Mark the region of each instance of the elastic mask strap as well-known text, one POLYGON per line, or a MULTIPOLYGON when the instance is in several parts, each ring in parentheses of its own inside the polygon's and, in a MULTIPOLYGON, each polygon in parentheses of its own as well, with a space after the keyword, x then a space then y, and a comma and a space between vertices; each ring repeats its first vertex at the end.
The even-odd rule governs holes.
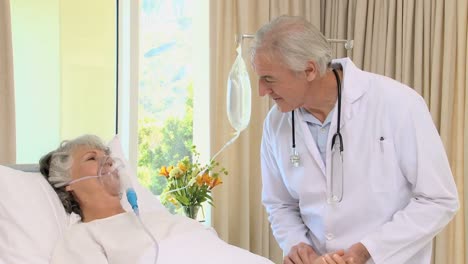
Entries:
POLYGON ((67 184, 69 185, 85 180, 93 178, 98 178, 101 176, 87 176, 74 180, 71 181, 67 184))

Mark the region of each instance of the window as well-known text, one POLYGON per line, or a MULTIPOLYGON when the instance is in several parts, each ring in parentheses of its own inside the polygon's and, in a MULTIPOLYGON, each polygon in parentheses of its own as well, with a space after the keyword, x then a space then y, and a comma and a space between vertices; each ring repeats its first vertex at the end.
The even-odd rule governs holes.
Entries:
POLYGON ((162 177, 156 177, 159 167, 175 164, 185 156, 191 156, 190 148, 193 144, 193 81, 191 57, 193 53, 191 40, 193 39, 193 5, 194 1, 146 1, 141 1, 139 31, 140 35, 138 117, 138 141, 139 145, 138 166, 138 176, 141 182, 155 194, 161 194, 166 180, 162 177))
POLYGON ((209 125, 208 121, 209 89, 209 47, 208 0, 199 1, 183 0, 156 0, 128 1, 119 2, 121 18, 119 31, 122 35, 120 39, 121 47, 119 53, 123 61, 119 77, 121 86, 119 94, 120 100, 120 132, 126 140, 130 160, 135 165, 140 182, 155 194, 160 194, 165 186, 165 178, 159 176, 159 168, 163 165, 174 164, 185 156, 190 156, 190 148, 192 144, 196 145, 203 161, 209 161, 209 125), (139 87, 134 89, 128 87, 139 87))

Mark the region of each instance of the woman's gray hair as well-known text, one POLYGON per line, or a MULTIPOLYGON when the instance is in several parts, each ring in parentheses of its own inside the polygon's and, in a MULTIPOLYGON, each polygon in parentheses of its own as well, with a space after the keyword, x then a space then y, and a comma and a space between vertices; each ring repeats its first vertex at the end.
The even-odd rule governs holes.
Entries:
POLYGON ((72 156, 73 152, 77 147, 84 146, 90 147, 104 151, 107 155, 110 152, 108 147, 104 144, 100 138, 94 135, 84 135, 72 140, 63 141, 57 149, 50 152, 41 158, 39 162, 41 173, 53 187, 60 199, 67 213, 74 212, 82 216, 82 213, 78 203, 72 194, 65 189, 68 184, 71 180, 71 169, 73 162, 72 156))
POLYGON ((281 62, 285 63, 291 70, 298 72, 306 69, 307 62, 311 60, 317 63, 319 69, 319 75, 323 75, 331 62, 332 56, 332 49, 327 39, 320 31, 304 18, 292 16, 281 16, 260 28, 255 35, 251 50, 251 56, 252 62, 258 52, 268 52, 269 58, 273 59, 278 55, 281 62))

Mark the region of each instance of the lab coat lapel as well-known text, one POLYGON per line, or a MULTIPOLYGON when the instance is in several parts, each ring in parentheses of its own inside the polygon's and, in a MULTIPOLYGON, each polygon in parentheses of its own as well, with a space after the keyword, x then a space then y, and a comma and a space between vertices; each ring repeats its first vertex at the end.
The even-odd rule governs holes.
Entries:
MULTIPOLYGON (((343 129, 348 122, 352 119, 353 115, 356 111, 356 106, 355 102, 364 95, 365 91, 368 89, 368 85, 365 81, 366 79, 361 78, 362 71, 356 67, 352 61, 348 58, 344 58, 342 59, 337 59, 332 61, 333 64, 338 63, 342 65, 344 73, 342 83, 342 97, 341 112, 340 129, 343 129)), ((330 131, 331 135, 329 139, 336 133, 337 119, 337 111, 335 111, 330 131)))
MULTIPOLYGON (((362 71, 355 66, 349 58, 333 60, 333 63, 337 63, 341 64, 344 70, 344 78, 342 81, 342 90, 341 121, 340 128, 343 132, 341 132, 344 137, 344 129, 346 125, 353 118, 353 114, 357 111, 355 102, 364 94, 368 87, 368 84, 361 77, 362 71)), ((320 168, 324 177, 330 172, 330 166, 325 167, 325 165, 322 159, 315 141, 311 134, 307 124, 304 120, 301 111, 297 110, 295 111, 296 125, 296 144, 305 144, 307 149, 320 168)), ((331 139, 336 132, 337 120, 337 112, 335 110, 329 133, 327 145, 327 164, 330 164, 331 154, 331 139)), ((346 149, 346 140, 342 143, 346 149)), ((289 117, 289 123, 291 126, 291 117, 289 117)))
MULTIPOLYGON (((369 88, 365 78, 361 78, 362 71, 355 66, 349 58, 335 60, 331 63, 338 63, 342 65, 344 73, 344 77, 342 81, 342 95, 341 116, 340 131, 343 137, 344 158, 346 158, 346 126, 353 118, 354 114, 358 112, 358 101, 365 93, 368 88, 369 88)), ((335 111, 331 125, 327 145, 327 154, 326 156, 327 164, 331 164, 331 143, 333 135, 336 133, 337 121, 337 111, 335 111)), ((331 174, 331 166, 327 166, 326 171, 327 175, 331 174)))
MULTIPOLYGON (((353 115, 353 104, 348 102, 349 101, 344 100, 344 96, 342 99, 341 108, 341 113, 340 130, 343 130, 343 128, 347 122, 352 119, 353 115)), ((336 132, 337 123, 338 109, 336 105, 336 110, 333 114, 332 120, 329 133, 329 141, 331 141, 331 139, 336 132)))

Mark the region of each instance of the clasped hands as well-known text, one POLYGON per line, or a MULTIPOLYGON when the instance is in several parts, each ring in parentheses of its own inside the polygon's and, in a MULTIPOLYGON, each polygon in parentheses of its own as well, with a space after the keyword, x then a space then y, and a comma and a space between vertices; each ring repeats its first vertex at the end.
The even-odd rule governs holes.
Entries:
POLYGON ((284 257, 283 264, 365 264, 370 257, 370 254, 362 243, 357 243, 352 246, 347 250, 340 250, 319 256, 310 245, 304 243, 300 243, 292 247, 288 255, 284 257))

